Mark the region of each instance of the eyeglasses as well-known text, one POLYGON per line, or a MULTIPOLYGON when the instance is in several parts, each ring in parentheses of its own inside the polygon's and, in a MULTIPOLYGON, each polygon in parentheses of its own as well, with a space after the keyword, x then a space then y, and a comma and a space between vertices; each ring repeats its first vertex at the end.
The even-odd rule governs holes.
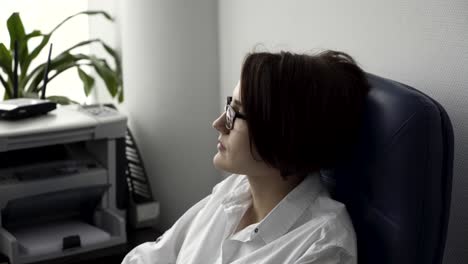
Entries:
POLYGON ((232 130, 234 126, 235 119, 237 118, 246 119, 246 117, 234 109, 230 104, 232 100, 232 96, 228 96, 227 99, 227 101, 225 109, 225 116, 226 120, 225 125, 228 130, 232 130))

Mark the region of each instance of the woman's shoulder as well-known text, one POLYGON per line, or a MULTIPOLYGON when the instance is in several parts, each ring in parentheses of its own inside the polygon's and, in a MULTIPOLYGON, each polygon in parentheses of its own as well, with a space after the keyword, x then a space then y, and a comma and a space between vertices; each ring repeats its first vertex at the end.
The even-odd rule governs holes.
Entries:
POLYGON ((311 235, 315 234, 321 238, 316 240, 317 243, 329 246, 331 245, 345 249, 350 255, 356 255, 356 234, 352 222, 345 204, 331 198, 327 195, 320 195, 315 201, 314 205, 305 212, 303 222, 309 229, 311 235))

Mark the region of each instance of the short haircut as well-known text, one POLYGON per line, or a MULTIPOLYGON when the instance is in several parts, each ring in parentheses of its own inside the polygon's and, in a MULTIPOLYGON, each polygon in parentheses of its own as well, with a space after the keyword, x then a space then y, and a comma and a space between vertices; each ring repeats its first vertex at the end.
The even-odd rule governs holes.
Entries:
POLYGON ((356 140, 361 121, 363 106, 370 87, 365 73, 348 54, 337 51, 328 50, 314 55, 294 54, 289 52, 271 53, 265 52, 251 53, 246 56, 241 71, 240 89, 243 112, 247 115, 246 119, 250 140, 250 150, 253 156, 252 145, 256 149, 260 159, 280 171, 283 177, 293 174, 303 175, 323 169, 333 168, 349 151, 356 140))

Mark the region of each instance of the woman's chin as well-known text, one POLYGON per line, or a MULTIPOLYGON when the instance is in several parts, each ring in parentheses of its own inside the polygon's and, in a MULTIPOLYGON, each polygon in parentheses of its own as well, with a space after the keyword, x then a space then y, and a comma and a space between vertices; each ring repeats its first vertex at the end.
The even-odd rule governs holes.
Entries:
POLYGON ((218 169, 220 169, 219 166, 221 162, 221 160, 222 158, 220 153, 218 152, 214 155, 213 160, 213 165, 218 169))
POLYGON ((213 164, 216 169, 222 170, 226 171, 227 167, 225 156, 220 152, 218 151, 213 158, 213 164))

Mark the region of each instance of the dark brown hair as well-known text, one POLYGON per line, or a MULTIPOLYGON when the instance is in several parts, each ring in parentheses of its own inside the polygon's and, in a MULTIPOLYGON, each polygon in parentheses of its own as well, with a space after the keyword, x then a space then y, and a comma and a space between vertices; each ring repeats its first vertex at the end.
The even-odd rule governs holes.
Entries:
POLYGON ((282 176, 297 174, 303 175, 321 169, 334 167, 341 158, 349 151, 356 139, 365 98, 370 88, 364 72, 348 54, 341 52, 328 50, 315 55, 301 55, 288 52, 274 53, 261 52, 248 54, 243 64, 240 81, 242 106, 247 118, 250 140, 250 150, 254 145, 262 161, 280 170, 282 176))

